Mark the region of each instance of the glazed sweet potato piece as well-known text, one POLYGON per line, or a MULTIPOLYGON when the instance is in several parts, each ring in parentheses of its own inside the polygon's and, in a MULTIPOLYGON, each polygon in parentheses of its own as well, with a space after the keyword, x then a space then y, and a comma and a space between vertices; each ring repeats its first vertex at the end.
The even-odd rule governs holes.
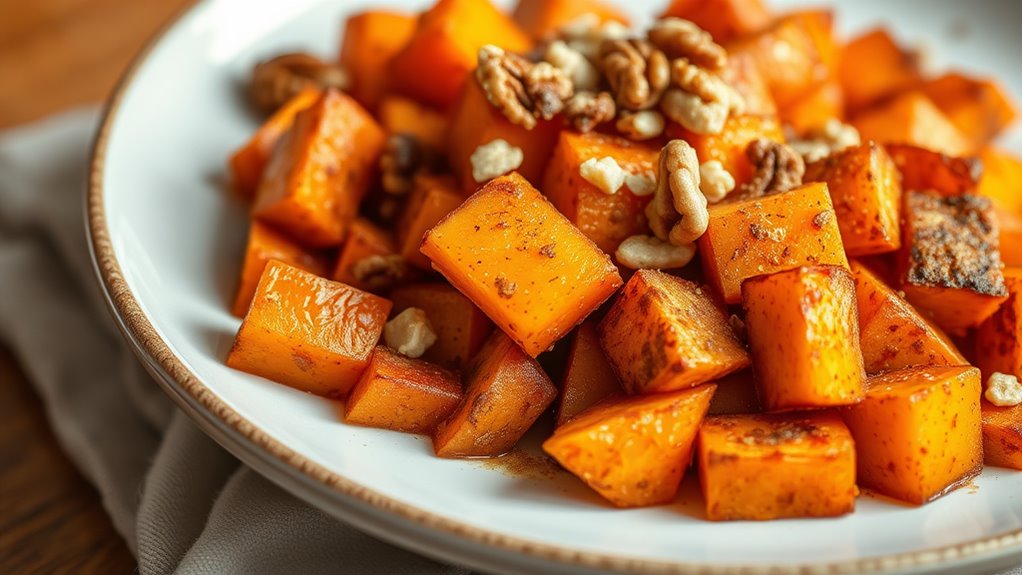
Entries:
POLYGON ((985 378, 996 372, 1022 377, 1022 268, 1008 268, 1003 271, 1005 286, 1009 297, 1000 307, 977 328, 975 334, 975 365, 981 369, 985 378))
POLYGON ((487 44, 492 44, 512 52, 522 53, 531 49, 531 41, 527 33, 487 0, 438 0, 432 7, 421 15, 414 33, 404 48, 391 61, 389 72, 395 87, 417 100, 443 109, 454 103, 465 81, 476 66, 479 48, 487 44))
POLYGON ((465 199, 449 177, 416 177, 413 190, 408 200, 397 228, 399 243, 399 252, 406 261, 420 269, 431 270, 430 261, 419 250, 424 234, 460 205, 465 199))
POLYGON ((227 365, 301 390, 333 398, 345 397, 365 368, 381 334, 391 306, 389 301, 346 285, 325 279, 278 261, 272 261, 266 265, 251 306, 240 328, 226 361, 227 365))
POLYGON ((471 457, 498 456, 511 450, 522 436, 555 399, 557 391, 538 363, 522 351, 513 341, 500 331, 495 331, 466 369, 464 377, 465 391, 462 401, 450 417, 439 426, 433 436, 434 451, 440 457, 471 457))
POLYGON ((384 346, 376 346, 368 365, 357 383, 352 389, 345 403, 345 422, 353 424, 416 434, 431 434, 439 423, 448 417, 459 404, 462 396, 461 382, 457 374, 425 361, 406 357, 384 346))
POLYGON ((321 95, 313 105, 296 116, 293 127, 276 148, 261 183, 251 212, 255 218, 275 225, 308 246, 326 247, 339 245, 344 238, 349 224, 356 215, 359 203, 369 185, 375 164, 384 144, 385 134, 367 112, 349 96, 330 90, 321 95))
POLYGON ((778 111, 772 95, 763 75, 759 70, 753 57, 748 54, 730 54, 725 67, 720 73, 721 78, 728 84, 741 96, 744 103, 744 114, 766 118, 773 118, 777 116, 778 111))
POLYGON ((838 77, 840 81, 848 111, 853 114, 884 98, 911 88, 920 81, 919 53, 903 50, 884 28, 875 28, 853 39, 844 46, 840 62, 838 77))
POLYGON ((686 469, 690 463, 698 430, 716 387, 711 384, 691 389, 644 396, 611 398, 585 411, 564 425, 560 426, 543 445, 544 450, 568 470, 617 507, 638 507, 668 503, 674 499, 686 469))
POLYGON ((830 120, 844 120, 844 95, 841 85, 834 79, 829 79, 811 90, 799 99, 780 111, 780 118, 784 124, 790 126, 796 134, 805 135, 813 131, 822 129, 830 120))
POLYGON ((547 166, 542 187, 543 192, 557 208, 604 252, 613 253, 623 240, 633 235, 649 233, 644 210, 652 195, 636 195, 628 183, 614 194, 607 194, 580 176, 580 167, 586 160, 613 157, 621 168, 630 174, 644 176, 655 184, 655 172, 660 150, 654 146, 638 143, 623 138, 592 132, 584 134, 565 130, 560 136, 551 160, 547 166))
POLYGON ((704 274, 728 305, 741 301, 741 283, 750 277, 782 271, 805 265, 848 265, 827 184, 811 183, 790 191, 753 199, 731 202, 710 206, 708 229, 698 242, 704 274))
POLYGON ((761 0, 672 0, 662 17, 676 17, 692 21, 711 34, 716 42, 722 43, 758 32, 771 24, 773 18, 765 3, 761 0))
POLYGON ((278 260, 321 277, 326 273, 326 267, 321 257, 306 250, 285 236, 262 223, 253 220, 250 227, 244 258, 240 274, 238 287, 232 308, 232 313, 240 318, 245 315, 254 296, 261 276, 267 263, 273 260, 278 260))
POLYGON ((937 498, 966 483, 981 472, 983 460, 980 406, 981 387, 979 370, 968 366, 955 367, 919 367, 885 373, 870 377, 865 401, 842 412, 855 440, 858 461, 857 474, 859 485, 913 504, 922 504, 937 498))
POLYGON ((875 274, 860 262, 852 261, 850 265, 856 285, 860 339, 860 345, 867 374, 871 374, 916 366, 953 366, 968 365, 967 361, 943 331, 918 312, 875 274))
POLYGON ((708 410, 708 415, 726 415, 759 413, 763 411, 759 400, 752 369, 747 369, 730 374, 719 379, 714 382, 717 388, 708 410))
POLYGON ((633 275, 598 327, 601 342, 607 358, 628 393, 637 394, 669 391, 696 386, 748 367, 750 360, 744 346, 735 334, 722 310, 709 294, 694 283, 656 270, 640 270, 633 275))
POLYGON ((612 5, 599 0, 519 0, 513 12, 513 17, 520 27, 539 41, 553 35, 563 26, 589 14, 595 15, 601 23, 613 21, 626 25, 630 23, 628 17, 612 5))
POLYGON ((487 317, 467 298, 452 286, 446 283, 437 282, 406 285, 395 289, 388 295, 393 303, 395 313, 399 313, 409 308, 413 307, 423 310, 429 319, 437 338, 436 342, 426 350, 422 359, 453 369, 460 369, 476 354, 494 327, 487 317))
POLYGON ((985 465, 1022 470, 1022 404, 1011 407, 997 407, 983 400, 982 405, 982 421, 984 460, 985 465))
POLYGON ((953 156, 962 156, 968 153, 971 147, 967 139, 949 119, 921 92, 912 90, 904 93, 855 117, 851 124, 857 128, 863 141, 872 140, 882 144, 909 144, 929 149, 953 156))
POLYGON ((418 141, 435 150, 444 150, 446 145, 446 136, 448 121, 447 116, 436 110, 423 105, 411 99, 396 95, 387 95, 379 103, 379 120, 383 128, 390 134, 405 134, 415 137, 418 141))
POLYGON ((582 323, 576 331, 572 341, 564 373, 563 383, 556 411, 556 424, 560 426, 576 415, 611 395, 621 392, 621 386, 600 345, 596 324, 590 320, 582 323))
POLYGON ((714 160, 720 161, 725 169, 735 177, 737 187, 750 181, 755 172, 755 168, 748 158, 746 151, 750 143, 761 138, 783 143, 785 139, 781 128, 776 118, 745 115, 729 117, 721 133, 717 134, 697 134, 687 131, 678 124, 670 123, 667 129, 668 136, 673 139, 682 139, 689 143, 695 150, 701 163, 714 160))
POLYGON ((901 288, 909 302, 932 318, 936 324, 953 336, 963 334, 966 330, 979 324, 992 314, 1007 297, 998 250, 996 222, 989 199, 971 195, 943 197, 933 192, 913 192, 906 192, 902 250, 900 254, 901 288))
POLYGON ((602 252, 521 176, 513 173, 488 183, 425 235, 421 249, 437 270, 481 309, 529 355, 535 357, 569 332, 616 291, 622 282, 617 269, 606 254, 602 252))
POLYGON ((999 226, 999 241, 1002 260, 1008 266, 1022 266, 1022 159, 1006 152, 994 149, 987 149, 980 155, 984 171, 976 193, 989 198, 993 202, 995 213, 999 226))
POLYGON ((390 287, 408 275, 405 264, 397 254, 395 239, 387 232, 361 217, 352 222, 346 239, 339 253, 331 279, 365 291, 379 291, 390 287))
POLYGON ((799 268, 749 279, 741 285, 746 329, 761 402, 767 411, 776 411, 855 404, 863 398, 865 375, 859 341, 857 302, 854 280, 846 267, 819 266, 799 268))
POLYGON ((888 144, 885 148, 901 175, 902 188, 906 190, 919 191, 935 191, 942 195, 951 196, 975 192, 984 172, 984 163, 973 157, 954 157, 935 151, 913 145, 899 144, 888 144))
POLYGON ((257 191, 262 176, 276 145, 283 135, 290 129, 297 114, 312 105, 320 95, 320 91, 312 88, 306 88, 293 97, 270 116, 249 140, 246 144, 232 154, 228 160, 233 188, 238 195, 247 200, 252 200, 257 191))
POLYGON ((368 10, 354 15, 348 18, 345 25, 340 53, 340 64, 348 74, 351 84, 348 91, 357 101, 368 109, 375 110, 387 88, 390 78, 388 74, 382 72, 397 53, 401 51, 409 41, 416 28, 417 20, 415 16, 403 13, 383 10, 368 10))
POLYGON ((833 204, 845 251, 850 256, 866 255, 897 250, 901 244, 900 218, 902 194, 899 172, 883 147, 872 142, 838 152, 807 166, 804 182, 826 182, 833 204))
POLYGON ((855 448, 850 431, 834 411, 808 413, 717 416, 707 418, 700 430, 698 448, 699 474, 706 505, 707 519, 712 521, 735 520, 766 520, 800 517, 832 517, 853 512, 858 491, 855 482, 855 448))
POLYGON ((968 138, 973 153, 978 152, 997 137, 1017 116, 1017 112, 1009 98, 1000 85, 992 79, 980 79, 953 72, 923 83, 920 88, 962 133, 968 138))

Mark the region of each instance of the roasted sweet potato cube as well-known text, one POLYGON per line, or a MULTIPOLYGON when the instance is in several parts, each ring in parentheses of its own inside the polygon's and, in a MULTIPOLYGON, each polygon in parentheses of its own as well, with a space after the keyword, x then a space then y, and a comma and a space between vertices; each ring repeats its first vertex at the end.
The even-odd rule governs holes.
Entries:
POLYGON ((901 245, 900 217, 902 194, 900 175, 893 162, 883 147, 872 142, 850 148, 808 165, 804 182, 826 182, 833 204, 845 251, 850 256, 855 256, 896 251, 901 245))
POLYGON ((313 88, 307 88, 298 93, 270 116, 259 128, 246 144, 232 154, 229 160, 233 190, 245 200, 252 200, 256 193, 266 167, 277 143, 286 132, 290 129, 297 114, 312 105, 320 95, 320 91, 313 88))
POLYGON ((981 408, 982 412, 982 422, 984 461, 986 465, 1022 470, 1022 404, 1010 407, 997 407, 983 400, 981 408))
POLYGON ((715 385, 708 385, 668 393, 629 397, 612 397, 585 411, 564 425, 560 426, 543 445, 544 450, 568 470, 617 507, 639 507, 669 503, 674 499, 684 474, 691 461, 697 433, 715 389, 715 385))
POLYGON ((231 312, 238 317, 244 317, 256 292, 257 286, 267 263, 273 260, 277 260, 319 276, 326 274, 326 264, 320 256, 305 249, 290 239, 266 225, 253 220, 250 227, 238 287, 231 312))
POLYGON ((449 177, 420 177, 415 180, 412 192, 406 204, 398 226, 399 252, 406 261, 419 268, 427 270, 431 269, 430 262, 419 250, 425 233, 458 207, 465 199, 449 177))
POLYGON ((998 249, 996 223, 990 201, 986 198, 968 194, 944 198, 935 192, 906 192, 902 250, 900 254, 901 288, 909 302, 932 318, 936 324, 953 336, 963 334, 966 330, 979 324, 992 314, 1007 297, 998 249))
POLYGON ((561 425, 576 415, 611 395, 621 392, 621 386, 601 347, 595 323, 591 321, 585 321, 576 331, 572 341, 564 373, 563 383, 556 411, 556 424, 561 425))
POLYGON ((858 306, 860 345, 867 374, 871 374, 916 366, 953 366, 968 365, 967 361, 943 331, 918 312, 874 273, 860 262, 852 261, 850 265, 855 282, 858 306))
POLYGON ((227 358, 227 365, 304 391, 335 398, 345 397, 365 368, 383 330, 391 305, 389 301, 346 285, 325 279, 278 261, 272 261, 266 265, 251 306, 240 328, 227 358))
POLYGON ((368 187, 386 136, 372 117, 350 97, 331 89, 322 95, 311 107, 297 114, 293 126, 275 150, 260 185, 252 211, 255 218, 275 225, 310 247, 326 247, 339 245, 344 238, 349 224, 357 213, 358 205, 368 187))
POLYGON ((853 404, 863 399, 865 375, 859 341, 858 316, 855 283, 848 269, 836 265, 799 268, 749 279, 742 284, 742 294, 749 345, 761 401, 766 411, 779 411, 804 408, 827 407, 853 404))
POLYGON ((987 149, 981 155, 983 170, 977 193, 988 198, 992 201, 999 226, 999 239, 1002 261, 1008 266, 1022 266, 1022 158, 996 149, 987 149))
POLYGON ((889 144, 884 147, 901 175, 902 188, 906 190, 921 191, 934 191, 947 196, 975 193, 984 173, 984 164, 975 157, 955 157, 917 146, 904 144, 889 144))
POLYGON ((970 151, 970 145, 967 139, 949 119, 921 92, 912 90, 904 93, 855 117, 851 124, 857 128, 863 141, 872 140, 882 144, 897 143, 914 145, 953 156, 964 156, 970 151))
POLYGON ((453 369, 460 369, 476 354, 494 327, 485 314, 466 297, 449 284, 440 282, 407 285, 396 288, 388 295, 393 302, 395 314, 412 307, 424 310, 437 336, 436 342, 425 351, 422 359, 453 369))
POLYGON ((716 416, 707 418, 700 431, 698 445, 699 477, 705 500, 707 518, 712 521, 737 520, 766 520, 801 517, 830 517, 853 512, 858 491, 855 481, 855 446, 850 432, 839 416, 832 411, 802 413, 716 416))
POLYGON ((972 152, 978 152, 989 143, 1015 119, 1017 111, 1007 95, 1002 88, 995 80, 974 78, 958 73, 952 72, 924 83, 920 88, 962 133, 969 139, 972 152))
POLYGON ((797 100, 780 111, 780 117, 783 123, 791 127, 797 135, 805 135, 813 131, 820 130, 831 120, 844 120, 844 96, 841 85, 834 79, 829 79, 811 90, 797 100))
POLYGON ((346 239, 340 251, 331 278, 361 290, 376 292, 390 287, 408 275, 406 266, 397 254, 396 243, 391 234, 362 218, 357 218, 352 222, 346 239))
POLYGON ((762 0, 672 0, 662 17, 675 17, 692 21, 711 34, 716 42, 722 43, 752 34, 769 26, 774 18, 762 0))
POLYGON ((345 23, 339 61, 349 76, 351 85, 348 91, 357 101, 368 109, 375 110, 388 86, 391 77, 383 72, 391 60, 409 41, 416 28, 417 20, 414 15, 384 10, 369 10, 350 16, 345 23))
POLYGON ((763 412, 759 399, 752 370, 747 369, 730 374, 719 379, 714 382, 717 388, 708 410, 708 414, 716 415, 750 414, 763 412))
POLYGON ((996 372, 1022 377, 1022 268, 1007 268, 1003 272, 1008 299, 975 330, 975 363, 982 371, 985 378, 996 372))
POLYGON ((613 253, 623 240, 633 235, 649 233, 644 210, 652 195, 637 195, 627 184, 614 194, 607 194, 580 176, 580 167, 586 160, 613 157, 628 174, 648 177, 648 181, 654 181, 660 148, 617 137, 593 132, 583 134, 565 130, 560 136, 552 158, 546 169, 542 187, 544 193, 557 208, 604 252, 613 253))
POLYGON ((748 157, 746 151, 750 143, 761 138, 783 143, 785 139, 779 123, 776 118, 745 115, 729 117, 723 129, 719 134, 697 134, 687 131, 679 125, 672 123, 668 125, 667 133, 670 138, 686 140, 696 151, 700 162, 720 161, 725 169, 735 177, 737 187, 749 182, 756 171, 748 157))
POLYGON ((733 54, 728 57, 726 65, 720 73, 721 78, 727 83, 741 96, 744 103, 744 114, 764 118, 773 118, 777 116, 778 111, 769 88, 763 75, 759 70, 753 57, 748 54, 733 54))
POLYGON ((599 0, 519 0, 513 12, 513 17, 520 27, 529 33, 537 40, 542 40, 553 36, 560 28, 584 16, 595 15, 600 23, 614 21, 628 26, 629 22, 627 16, 610 4, 599 0))
POLYGON ((640 270, 633 275, 598 327, 601 343, 608 359, 626 391, 633 394, 671 391, 699 385, 748 367, 751 361, 745 347, 735 334, 722 310, 707 292, 692 282, 654 270, 640 270))
POLYGON ((390 134, 403 134, 415 137, 418 141, 435 150, 442 151, 446 146, 446 135, 448 124, 448 119, 446 115, 434 109, 421 104, 411 99, 397 95, 388 95, 383 98, 379 105, 379 120, 383 128, 390 134))
POLYGON ((724 203, 710 207, 708 229, 698 242, 704 274, 728 305, 741 301, 741 283, 750 277, 782 271, 805 265, 837 265, 847 267, 847 261, 828 188, 825 183, 811 183, 796 189, 759 198, 724 203))
POLYGON ((511 450, 522 436, 555 399, 557 390, 537 362, 522 351, 520 347, 500 331, 495 331, 467 367, 464 373, 465 392, 462 401, 450 417, 439 426, 433 436, 434 451, 440 457, 469 457, 498 456, 511 450))
POLYGON ((535 357, 569 332, 616 291, 622 282, 617 269, 606 254, 602 252, 521 176, 513 173, 488 183, 425 235, 421 250, 447 279, 478 306, 529 355, 535 357))
POLYGON ((389 73, 396 87, 417 100, 443 109, 454 103, 463 84, 476 66, 479 49, 487 44, 492 44, 512 52, 526 52, 531 46, 531 39, 516 23, 486 0, 438 0, 432 7, 421 15, 414 33, 406 45, 391 61, 389 73))
POLYGON ((864 401, 843 411, 844 418, 855 440, 858 461, 857 474, 859 485, 913 504, 922 504, 937 498, 966 483, 981 471, 983 462, 980 403, 981 386, 979 370, 968 366, 946 367, 909 368, 873 376, 869 379, 867 396, 864 401))
POLYGON ((457 374, 441 367, 425 361, 406 357, 384 346, 377 346, 373 352, 368 365, 346 400, 344 416, 346 422, 369 427, 374 427, 415 434, 431 434, 440 422, 446 419, 460 403, 462 396, 462 384, 457 374))
POLYGON ((853 39, 845 45, 841 57, 838 76, 843 90, 848 110, 853 113, 861 110, 888 96, 901 92, 917 84, 921 79, 918 52, 903 50, 884 28, 875 28, 853 39))

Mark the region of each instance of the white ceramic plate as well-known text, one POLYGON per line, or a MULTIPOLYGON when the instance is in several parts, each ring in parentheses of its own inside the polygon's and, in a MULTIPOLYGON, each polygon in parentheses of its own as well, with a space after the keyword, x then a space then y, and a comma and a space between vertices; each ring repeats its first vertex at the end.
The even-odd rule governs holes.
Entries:
MULTIPOLYGON (((160 383, 207 432, 252 466, 300 497, 378 536, 430 555, 488 570, 521 573, 554 568, 561 572, 629 571, 699 573, 823 572, 990 570, 1022 563, 1022 474, 989 469, 974 484, 923 508, 909 508, 886 500, 863 497, 855 514, 838 519, 719 523, 702 521, 698 491, 690 476, 676 505, 628 511, 612 510, 569 475, 549 470, 526 475, 509 473, 492 464, 436 459, 423 438, 344 425, 330 402, 226 368, 223 361, 239 322, 227 312, 244 237, 245 209, 222 192, 226 158, 257 126, 242 100, 239 87, 253 62, 280 49, 306 48, 333 55, 343 17, 370 2, 217 0, 202 2, 180 17, 137 62, 114 98, 97 144, 87 210, 98 272, 124 332, 160 383)), ((849 3, 840 6, 840 25, 846 32, 883 19, 906 41, 926 41, 937 65, 948 63, 1002 77, 1018 101, 1022 95, 1022 72, 1017 65, 1019 12, 1012 4, 918 1, 849 3)), ((389 0, 388 5, 421 9, 423 2, 389 0)), ((636 15, 660 7, 628 1, 636 15)), ((1008 145, 1019 151, 1018 131, 1008 145)))

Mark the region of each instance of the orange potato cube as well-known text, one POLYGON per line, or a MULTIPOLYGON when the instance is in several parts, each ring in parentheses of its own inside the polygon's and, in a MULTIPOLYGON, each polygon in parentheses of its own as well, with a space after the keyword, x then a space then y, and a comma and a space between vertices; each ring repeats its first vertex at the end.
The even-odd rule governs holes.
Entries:
POLYGON ((266 265, 251 306, 243 321, 226 361, 228 366, 308 392, 334 398, 346 396, 368 364, 370 356, 379 339, 391 307, 390 301, 345 285, 325 279, 278 261, 272 261, 266 265))
POLYGON ((902 92, 914 86, 920 81, 919 56, 918 52, 902 50, 884 28, 875 28, 853 39, 844 46, 840 63, 838 77, 840 81, 847 107, 850 112, 857 112, 891 95, 902 92))
POLYGON ((513 173, 488 183, 426 234, 421 249, 437 270, 481 309, 529 355, 535 357, 569 332, 616 291, 622 282, 617 269, 606 254, 602 252, 520 175, 513 173))
POLYGON ((672 139, 682 139, 689 143, 695 150, 699 159, 703 163, 714 160, 720 161, 725 169, 735 177, 737 187, 749 182, 756 171, 746 153, 749 143, 762 138, 783 143, 785 142, 784 134, 776 118, 746 115, 729 117, 721 133, 717 134, 699 134, 691 133, 675 123, 668 123, 667 134, 672 139))
POLYGON ((694 283, 654 270, 639 270, 631 278, 598 327, 601 344, 608 360, 628 393, 635 394, 671 391, 696 386, 748 367, 751 361, 745 347, 734 333, 723 311, 707 292, 694 283))
POLYGON ((374 270, 367 270, 361 262, 371 257, 377 256, 386 257, 395 255, 397 250, 394 239, 391 235, 363 218, 357 218, 352 223, 347 237, 340 251, 331 277, 334 280, 365 291, 376 291, 391 286, 396 281, 406 275, 403 263, 390 262, 386 272, 379 274, 374 270))
POLYGON ((383 128, 390 134, 403 134, 413 136, 421 143, 435 150, 444 150, 446 145, 446 134, 448 126, 448 120, 447 116, 436 110, 423 105, 411 99, 396 95, 388 95, 383 98, 379 105, 379 120, 383 128))
POLYGON ((590 14, 595 15, 601 24, 610 21, 615 21, 626 25, 630 24, 628 17, 612 5, 596 0, 519 0, 513 12, 513 18, 521 28, 531 34, 534 39, 541 40, 553 36, 564 26, 583 16, 590 14))
POLYGON ((986 149, 981 155, 983 174, 979 182, 977 194, 990 198, 993 204, 1000 230, 999 239, 1002 260, 1008 266, 1022 266, 1022 160, 1018 157, 996 149, 986 149))
POLYGON ((995 80, 974 78, 958 73, 948 73, 938 78, 927 81, 919 87, 947 117, 971 142, 971 152, 978 152, 997 137, 1017 117, 1017 112, 1005 91, 995 80))
POLYGON ((673 0, 661 17, 675 17, 692 21, 711 34, 716 42, 722 43, 758 32, 771 24, 773 17, 763 0, 673 0))
POLYGON ((900 175, 893 162, 883 147, 871 142, 866 144, 850 148, 808 165, 803 180, 807 182, 825 182, 830 193, 846 253, 850 256, 857 256, 894 251, 901 246, 900 218, 902 194, 900 175))
POLYGON ((306 88, 294 96, 270 116, 259 128, 246 144, 233 153, 228 160, 233 188, 238 195, 247 200, 252 200, 256 194, 266 166, 276 145, 284 134, 290 129, 297 114, 312 105, 320 95, 320 91, 313 88, 306 88))
POLYGON ((1003 271, 1005 285, 1009 298, 975 330, 975 365, 981 370, 985 378, 996 372, 1012 375, 1022 378, 1022 268, 1008 268, 1003 271))
POLYGON ((409 263, 424 270, 431 270, 430 261, 419 250, 425 233, 439 223, 446 216, 460 206, 465 199, 449 178, 443 177, 420 177, 415 180, 413 190, 406 204, 400 221, 397 228, 401 256, 409 263))
POLYGON ((857 474, 859 485, 916 505, 931 501, 966 483, 981 472, 983 460, 980 406, 980 370, 966 366, 952 366, 907 368, 870 377, 866 399, 857 405, 843 410, 843 416, 855 440, 858 461, 857 474))
POLYGON ((899 256, 901 288, 909 302, 932 318, 935 323, 953 336, 964 334, 966 330, 979 324, 994 313, 1007 296, 998 252, 996 224, 989 199, 971 195, 943 197, 933 192, 913 192, 906 193, 902 250, 899 256))
POLYGON ((592 132, 584 134, 565 130, 561 134, 545 173, 542 188, 545 194, 557 208, 604 252, 613 253, 623 240, 633 235, 650 233, 644 211, 652 196, 638 196, 626 185, 615 194, 607 194, 581 177, 579 170, 581 163, 594 158, 613 157, 622 169, 633 175, 647 174, 655 178, 660 149, 656 147, 613 136, 592 132))
POLYGON ((967 139, 958 129, 933 103, 929 98, 917 91, 908 91, 855 117, 851 124, 857 128, 863 141, 872 140, 882 144, 909 144, 925 148, 952 156, 964 156, 970 151, 970 145, 967 139))
POLYGON ((933 191, 945 196, 950 196, 974 193, 983 175, 984 167, 981 161, 973 157, 954 157, 917 146, 900 144, 888 144, 885 148, 901 175, 902 190, 933 191))
POLYGON ((763 407, 769 411, 848 405, 861 401, 864 396, 865 373, 860 348, 855 283, 847 268, 834 266, 799 268, 746 280, 742 285, 743 307, 753 365, 763 407))
POLYGON ((440 422, 447 418, 459 404, 462 397, 462 385, 457 374, 425 361, 406 357, 384 346, 377 346, 373 352, 368 365, 346 400, 344 416, 346 423, 416 434, 431 434, 440 422))
POLYGON ((581 412, 612 395, 621 391, 621 386, 601 348, 595 322, 587 321, 582 323, 576 331, 571 345, 564 374, 563 383, 556 411, 556 424, 560 426, 581 412))
POLYGON ((967 361, 943 331, 918 312, 875 274, 860 262, 852 261, 850 265, 856 285, 860 339, 860 345, 867 374, 871 374, 916 366, 951 366, 968 365, 967 361))
POLYGON ((725 376, 715 381, 717 388, 708 410, 708 415, 726 415, 759 413, 763 411, 759 400, 752 369, 745 369, 725 376))
POLYGON ((416 29, 417 18, 411 14, 382 10, 368 10, 349 17, 345 24, 339 62, 349 76, 351 85, 348 91, 358 102, 368 109, 375 110, 390 81, 390 76, 383 71, 399 51, 408 43, 416 29))
POLYGON ((792 104, 780 111, 780 118, 784 124, 791 126, 796 134, 805 135, 813 131, 822 129, 830 120, 844 120, 844 96, 841 85, 834 79, 830 79, 814 88, 792 104))
POLYGON ((460 369, 477 353, 494 327, 485 314, 466 297, 449 284, 436 282, 406 285, 395 289, 388 295, 393 302, 395 314, 413 307, 423 310, 428 318, 437 336, 436 342, 425 351, 422 359, 453 369, 460 369))
POLYGON ((707 519, 714 521, 739 520, 766 520, 801 517, 832 517, 853 512, 858 491, 855 481, 856 466, 855 446, 848 428, 834 411, 804 413, 718 416, 708 417, 700 431, 698 445, 699 477, 706 504, 707 519))
POLYGON ((320 257, 306 250, 288 238, 262 223, 253 220, 250 226, 238 287, 232 308, 232 312, 235 316, 244 317, 256 292, 259 281, 268 262, 277 260, 319 276, 325 275, 326 266, 320 257))
POLYGON ((735 90, 742 98, 744 102, 744 115, 775 118, 778 112, 777 107, 769 88, 753 57, 748 54, 730 54, 725 67, 720 73, 721 78, 735 90))
POLYGON ((443 109, 454 103, 465 81, 476 67, 478 52, 484 45, 492 44, 512 52, 523 53, 531 49, 531 41, 527 33, 487 0, 439 0, 420 16, 415 32, 405 46, 391 61, 389 75, 397 88, 417 100, 443 109))
POLYGON ((985 465, 1022 470, 1022 404, 1011 407, 997 407, 984 400, 981 405, 984 460, 985 465))
POLYGON ((464 371, 465 390, 463 400, 449 418, 439 425, 433 437, 434 450, 439 457, 471 457, 496 456, 509 452, 523 435, 555 399, 557 390, 537 362, 522 351, 520 347, 500 331, 495 331, 464 371))
POLYGON ((794 190, 752 199, 731 202, 710 206, 708 229, 698 242, 704 274, 728 305, 741 302, 741 283, 750 277, 782 271, 805 265, 837 265, 847 267, 847 261, 828 188, 825 183, 810 183, 794 190))
POLYGON ((311 107, 297 114, 292 128, 276 148, 261 182, 252 211, 253 217, 279 227, 306 245, 313 247, 327 247, 339 245, 345 237, 349 223, 356 215, 359 203, 368 187, 379 155, 384 145, 385 135, 372 117, 350 97, 334 90, 325 92, 311 107))
POLYGON ((543 449, 564 467, 617 507, 639 507, 669 503, 675 498, 682 478, 691 461, 696 436, 715 389, 711 384, 669 393, 630 397, 614 397, 598 404, 556 429, 553 435, 543 443, 543 449))

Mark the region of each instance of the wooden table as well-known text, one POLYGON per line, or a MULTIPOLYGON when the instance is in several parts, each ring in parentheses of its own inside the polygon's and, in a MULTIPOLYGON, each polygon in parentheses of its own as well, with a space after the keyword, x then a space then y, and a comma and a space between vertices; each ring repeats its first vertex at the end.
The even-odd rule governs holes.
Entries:
MULTIPOLYGON (((136 563, 103 510, 97 492, 79 475, 57 444, 45 418, 44 408, 11 354, 0 341, 0 574, 38 573, 132 573, 136 563)), ((103 101, 127 64, 146 39, 191 0, 35 0, 29 2, 3 1, 0 18, 0 129, 34 120, 70 107, 103 101)))

